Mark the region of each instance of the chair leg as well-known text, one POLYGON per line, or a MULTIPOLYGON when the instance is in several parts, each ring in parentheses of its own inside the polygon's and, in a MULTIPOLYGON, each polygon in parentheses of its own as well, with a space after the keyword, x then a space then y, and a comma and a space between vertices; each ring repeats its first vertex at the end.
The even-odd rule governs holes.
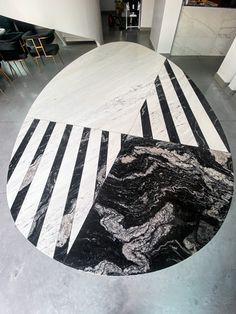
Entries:
POLYGON ((25 61, 24 60, 20 60, 21 65, 25 72, 30 74, 31 77, 32 75, 25 61))
POLYGON ((40 58, 42 62, 44 66, 45 64, 45 63, 42 56, 41 58, 40 56, 40 58))
POLYGON ((60 53, 58 51, 58 54, 59 58, 63 65, 64 65, 64 62, 62 58, 60 53))
POLYGON ((0 92, 5 96, 7 97, 6 93, 0 88, 0 92))
MULTIPOLYGON (((11 81, 10 79, 4 71, 0 68, 0 72, 3 76, 6 80, 7 78, 11 81)), ((6 93, 0 88, 0 92, 5 96, 7 97, 6 93)))
POLYGON ((55 58, 54 57, 53 55, 52 57, 54 62, 57 67, 58 69, 59 67, 59 66, 55 58))
POLYGON ((34 60, 39 70, 40 71, 41 71, 40 64, 39 66, 38 58, 34 58, 34 60))
POLYGON ((19 67, 18 66, 17 62, 15 60, 14 63, 20 75, 22 75, 22 74, 19 67))
POLYGON ((11 84, 12 81, 8 75, 1 69, 0 68, 0 72, 9 84, 9 81, 11 84))
POLYGON ((15 70, 10 63, 11 62, 7 62, 8 65, 12 76, 13 78, 15 76, 14 73, 16 74, 16 71, 15 70))

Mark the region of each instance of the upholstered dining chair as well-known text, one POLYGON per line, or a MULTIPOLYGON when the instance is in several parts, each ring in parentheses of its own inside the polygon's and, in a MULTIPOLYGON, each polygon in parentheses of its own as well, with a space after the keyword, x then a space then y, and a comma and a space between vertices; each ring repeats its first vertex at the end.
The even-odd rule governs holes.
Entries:
POLYGON ((27 59, 28 52, 24 43, 21 39, 21 38, 23 34, 18 32, 14 32, 10 33, 7 33, 2 36, 0 40, 0 56, 2 60, 8 63, 10 69, 13 76, 14 76, 13 72, 16 73, 15 69, 12 67, 11 62, 13 62, 20 73, 21 73, 20 69, 17 64, 17 61, 19 61, 22 67, 26 73, 30 72, 25 62, 26 57, 27 59))
POLYGON ((22 38, 25 42, 30 55, 33 57, 38 67, 40 67, 39 64, 38 60, 40 59, 44 65, 43 57, 48 58, 52 58, 55 64, 58 66, 55 56, 58 55, 63 65, 63 61, 60 55, 59 50, 59 46, 58 44, 54 44, 51 42, 55 39, 54 30, 50 30, 46 32, 39 32, 36 34, 34 34, 30 31, 26 32, 22 37, 22 38))
POLYGON ((14 20, 10 18, 0 15, 0 28, 4 28, 6 31, 7 32, 15 32, 16 30, 14 23, 14 20))
POLYGON ((47 44, 52 43, 55 38, 55 30, 44 28, 40 28, 32 24, 16 20, 14 20, 14 24, 16 28, 16 30, 20 32, 25 33, 30 31, 31 33, 31 35, 37 35, 46 36, 47 38, 47 44))

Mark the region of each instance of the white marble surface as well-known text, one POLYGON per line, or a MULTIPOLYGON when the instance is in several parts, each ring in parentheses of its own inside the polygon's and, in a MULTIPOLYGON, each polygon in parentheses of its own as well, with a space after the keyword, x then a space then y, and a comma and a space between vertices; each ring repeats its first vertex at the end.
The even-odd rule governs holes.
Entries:
POLYGON ((171 52, 172 55, 198 55, 221 56, 225 56, 236 34, 236 9, 201 7, 188 7, 184 6, 182 10, 171 52))
POLYGON ((76 125, 113 131, 122 133, 128 133, 149 91, 149 86, 155 79, 165 59, 165 58, 151 50, 137 44, 126 42, 118 42, 104 45, 95 49, 83 56, 73 62, 55 77, 44 89, 33 105, 27 117, 43 119, 76 125))
MULTIPOLYGON (((222 140, 218 135, 215 127, 212 123, 208 115, 202 106, 200 101, 183 72, 178 66, 173 63, 171 63, 175 75, 178 79, 180 86, 184 92, 185 96, 187 99, 190 107, 205 137, 209 147, 216 150, 220 150, 225 151, 226 149, 224 144, 222 140)), ((196 146, 195 144, 187 131, 187 124, 183 131, 185 138, 183 139, 183 143, 196 146)))
POLYGON ((36 245, 38 249, 50 257, 54 257, 55 246, 61 247, 68 242, 67 252, 69 251, 94 201, 98 164, 101 153, 100 146, 102 139, 102 130, 109 131, 109 140, 107 146, 107 157, 104 165, 106 177, 121 147, 121 133, 139 136, 144 136, 143 125, 144 120, 141 116, 140 110, 146 100, 153 138, 166 141, 170 140, 168 128, 165 120, 167 108, 170 112, 176 131, 182 144, 198 146, 196 139, 196 131, 190 123, 184 110, 180 95, 184 94, 196 121, 199 125, 209 147, 218 150, 227 151, 213 124, 182 70, 170 62, 173 74, 180 87, 173 86, 173 79, 167 71, 164 57, 145 47, 132 43, 119 42, 105 45, 95 49, 76 60, 59 73, 43 90, 32 106, 27 116, 16 141, 12 156, 15 154, 29 127, 34 119, 40 119, 39 123, 22 154, 21 158, 8 182, 7 193, 9 207, 12 208, 15 201, 26 185, 31 183, 21 204, 19 213, 15 221, 16 226, 26 238, 30 235, 44 190, 57 154, 66 124, 73 124, 72 129, 58 173, 51 183, 53 190, 50 199, 45 202, 43 210, 45 215, 36 245), (87 149, 82 167, 81 181, 75 195, 71 200, 71 208, 66 201, 70 190, 78 153, 81 143, 84 127, 91 128, 87 149), (50 138, 44 152, 31 164, 50 121, 56 122, 50 138), (154 82, 158 75, 163 92, 158 94, 154 82), (164 110, 160 103, 164 96, 167 102, 164 110), (70 207, 68 213, 64 211, 66 207, 70 207))
MULTIPOLYGON (((77 271, 47 257, 29 243, 20 233, 14 225, 8 209, 4 187, 0 199, 1 207, 1 252, 0 267, 1 271, 0 290, 0 297, 1 311, 5 314, 13 314, 52 313, 63 314, 68 313, 85 314, 135 313, 146 314, 154 313, 163 314, 220 314, 224 313, 235 314, 235 295, 236 255, 235 241, 236 207, 235 197, 230 211, 223 226, 217 235, 205 248, 185 261, 167 269, 148 274, 128 277, 98 276, 81 271, 77 271)), ((4 143, 4 133, 8 133, 9 142, 7 147, 2 147, 7 159, 1 160, 2 170, 2 177, 6 178, 10 150, 15 140, 18 130, 18 125, 12 124, 7 127, 6 123, 2 123, 1 143, 4 143)), ((236 125, 234 121, 235 115, 229 115, 231 109, 227 109, 228 114, 223 115, 224 119, 232 119, 224 124, 229 135, 230 144, 234 147, 233 156, 235 156, 235 136, 236 125)), ((234 102, 230 103, 214 85, 208 92, 208 96, 220 107, 221 101, 227 101, 227 108, 234 108, 234 102)), ((21 105, 22 100, 15 97, 12 104, 17 108, 21 105)), ((12 119, 12 107, 8 105, 8 117, 12 119)))
POLYGON ((34 218, 48 177, 66 124, 72 124, 73 128, 47 211, 38 242, 37 247, 48 256, 53 257, 55 246, 63 245, 69 238, 68 250, 73 243, 93 203, 101 136, 101 130, 109 130, 109 144, 107 153, 106 174, 107 175, 121 147, 121 133, 137 135, 142 136, 142 132, 140 116, 140 110, 147 96, 153 92, 151 86, 163 65, 165 58, 142 46, 132 43, 119 42, 105 45, 95 49, 71 63, 46 86, 32 106, 23 124, 15 144, 13 156, 34 118, 40 119, 39 124, 28 144, 14 173, 8 182, 7 191, 9 206, 11 208, 18 192, 22 190, 29 181, 27 177, 33 172, 27 170, 38 166, 15 223, 20 232, 27 238, 34 223, 34 218), (73 212, 63 216, 67 196, 80 143, 83 127, 91 127, 89 143, 79 190, 73 212), (29 166, 50 120, 56 122, 56 126, 45 150, 39 164, 29 166))

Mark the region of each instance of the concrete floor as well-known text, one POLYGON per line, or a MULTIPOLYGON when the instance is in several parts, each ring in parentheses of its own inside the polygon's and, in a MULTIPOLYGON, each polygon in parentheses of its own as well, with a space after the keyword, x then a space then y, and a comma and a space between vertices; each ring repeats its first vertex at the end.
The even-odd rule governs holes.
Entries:
MULTIPOLYGON (((34 100, 50 79, 56 75, 57 70, 53 62, 47 61, 47 66, 39 73, 33 63, 29 62, 33 77, 27 76, 16 78, 11 86, 7 86, 2 80, 0 85, 7 95, 0 94, 0 207, 0 314, 64 313, 109 314, 211 314, 236 314, 236 247, 235 243, 236 207, 236 198, 234 197, 230 211, 222 227, 215 237, 202 250, 183 262, 169 268, 150 274, 127 277, 114 277, 98 276, 69 268, 48 258, 38 251, 17 230, 11 218, 6 199, 6 175, 11 152, 18 132, 25 116, 34 100)), ((221 63, 221 58, 205 57, 176 57, 171 59, 183 69, 195 82, 201 89, 206 96, 220 120, 227 136, 232 152, 234 165, 236 161, 236 103, 220 89, 212 77, 221 63)), ((149 46, 148 32, 140 33, 135 32, 121 33, 105 32, 105 42, 122 39, 137 42, 149 46)), ((96 46, 92 44, 80 44, 61 48, 65 65, 96 46)))

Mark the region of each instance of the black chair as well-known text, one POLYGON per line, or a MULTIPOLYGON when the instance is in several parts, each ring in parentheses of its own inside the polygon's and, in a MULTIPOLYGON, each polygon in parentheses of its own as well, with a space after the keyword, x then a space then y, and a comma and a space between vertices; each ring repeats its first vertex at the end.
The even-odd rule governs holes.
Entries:
POLYGON ((31 33, 31 35, 39 35, 45 37, 47 37, 47 44, 52 43, 55 38, 55 34, 54 36, 55 30, 54 30, 43 28, 41 28, 39 29, 35 27, 35 25, 20 21, 16 20, 14 20, 14 25, 18 32, 26 33, 30 31, 31 33))
POLYGON ((63 64, 63 61, 60 55, 59 50, 59 45, 57 44, 52 44, 53 41, 55 37, 54 32, 54 30, 50 30, 46 31, 44 30, 42 31, 38 31, 37 34, 34 34, 30 31, 26 32, 22 37, 22 38, 25 42, 30 55, 33 57, 38 67, 39 67, 39 64, 38 59, 40 59, 44 64, 42 56, 43 57, 48 58, 52 58, 55 64, 58 66, 55 56, 58 54, 59 58, 63 64))
POLYGON ((0 28, 4 28, 6 31, 7 32, 15 32, 16 30, 14 23, 14 20, 4 16, 0 15, 0 28))
POLYGON ((26 33, 28 31, 33 31, 31 32, 36 33, 36 29, 34 25, 29 23, 23 22, 18 20, 14 20, 14 24, 17 31, 19 32, 26 33))
POLYGON ((18 32, 14 32, 12 33, 7 33, 2 36, 0 40, 0 56, 3 61, 7 62, 10 68, 12 74, 14 77, 13 71, 16 73, 15 69, 12 66, 10 62, 14 62, 15 65, 19 72, 21 73, 21 72, 16 62, 17 61, 19 61, 22 67, 27 74, 26 68, 30 74, 28 67, 25 62, 26 57, 27 59, 28 52, 24 43, 21 38, 23 34, 18 32))

